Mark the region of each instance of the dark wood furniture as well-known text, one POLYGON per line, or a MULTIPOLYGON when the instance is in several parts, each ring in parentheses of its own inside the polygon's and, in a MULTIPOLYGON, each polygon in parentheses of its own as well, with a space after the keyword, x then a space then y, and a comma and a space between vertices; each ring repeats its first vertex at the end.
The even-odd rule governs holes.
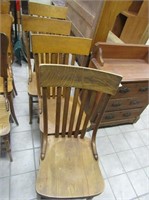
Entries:
MULTIPOLYGON (((132 123, 136 122, 139 118, 141 113, 145 109, 149 102, 148 98, 149 90, 149 69, 148 50, 148 46, 140 45, 124 45, 100 43, 96 43, 93 51, 92 60, 90 64, 90 67, 101 69, 105 71, 108 71, 119 74, 123 76, 122 85, 119 89, 116 95, 112 97, 108 104, 102 120, 101 127, 110 126, 121 124, 132 123)), ((96 114, 92 120, 94 124, 94 122, 98 112, 97 110, 96 114)))

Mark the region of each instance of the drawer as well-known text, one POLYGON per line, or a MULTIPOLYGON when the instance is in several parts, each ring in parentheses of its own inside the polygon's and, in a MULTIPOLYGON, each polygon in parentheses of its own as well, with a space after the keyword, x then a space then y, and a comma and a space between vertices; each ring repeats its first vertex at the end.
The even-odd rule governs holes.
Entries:
POLYGON ((145 95, 147 99, 148 98, 149 86, 147 81, 143 81, 145 82, 136 82, 122 83, 122 87, 119 88, 115 96, 112 97, 113 99, 118 98, 124 98, 137 96, 138 98, 142 98, 144 96, 145 98, 145 95))
POLYGON ((142 113, 143 108, 140 108, 136 109, 132 109, 119 111, 111 112, 105 112, 102 119, 102 122, 105 122, 119 120, 124 120, 130 118, 134 118, 138 117, 139 114, 140 116, 141 111, 142 113))
POLYGON ((148 104, 148 100, 147 95, 144 96, 143 94, 143 96, 139 98, 138 97, 134 98, 136 97, 132 98, 128 98, 112 99, 110 100, 107 106, 106 111, 118 111, 122 110, 131 109, 140 108, 146 106, 148 104))

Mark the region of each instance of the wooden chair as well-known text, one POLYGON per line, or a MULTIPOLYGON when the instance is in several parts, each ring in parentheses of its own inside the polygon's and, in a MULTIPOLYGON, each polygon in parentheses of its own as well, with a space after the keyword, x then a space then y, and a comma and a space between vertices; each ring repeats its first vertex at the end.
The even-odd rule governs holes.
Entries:
POLYGON ((0 94, 3 95, 5 94, 5 86, 4 84, 7 79, 7 97, 9 101, 10 105, 10 110, 13 118, 16 124, 18 125, 18 122, 16 117, 14 108, 13 103, 13 81, 12 76, 11 78, 8 74, 8 55, 7 50, 8 48, 6 50, 5 45, 6 42, 6 47, 8 42, 8 46, 9 48, 9 41, 7 35, 3 34, 5 33, 0 33, 1 47, 1 54, 0 71, 0 94), (4 42, 3 40, 4 38, 4 42), (4 51, 3 49, 4 47, 4 51))
MULTIPOLYGON (((39 80, 39 72, 38 74, 39 65, 43 63, 65 64, 72 64, 72 65, 76 64, 76 59, 78 55, 88 56, 90 52, 90 49, 92 40, 88 38, 77 37, 69 36, 48 35, 41 34, 32 34, 31 38, 32 42, 32 50, 34 55, 35 63, 35 67, 37 79, 37 85, 38 95, 41 96, 41 93, 38 80, 39 80)), ((49 95, 55 98, 56 92, 54 88, 51 88, 50 93, 49 95)))
POLYGON ((4 71, 3 69, 1 72, 1 66, 0 69, 0 76, 2 73, 3 77, 3 80, 0 79, 0 82, 3 81, 3 84, 2 86, 0 83, 0 92, 2 87, 3 86, 3 94, 0 94, 0 137, 3 137, 6 147, 7 150, 9 154, 10 160, 11 162, 12 160, 10 145, 10 126, 9 117, 10 119, 9 103, 7 98, 9 87, 10 89, 9 81, 7 84, 7 70, 6 66, 8 65, 7 60, 7 55, 8 43, 8 39, 6 35, 2 33, 0 33, 1 48, 0 51, 0 61, 1 65, 5 65, 4 71), (8 86, 8 91, 7 89, 8 86))
POLYGON ((14 20, 12 15, 10 14, 0 14, 0 19, 1 23, 0 28, 0 32, 5 33, 7 36, 9 40, 8 51, 8 73, 9 77, 11 77, 12 78, 13 88, 16 95, 17 95, 17 90, 16 90, 14 78, 13 73, 12 66, 11 66, 14 60, 14 56, 12 44, 11 35, 11 29, 13 21, 14 20))
POLYGON ((92 199, 92 197, 102 193, 104 189, 104 183, 98 163, 98 156, 96 148, 96 134, 105 109, 111 95, 114 95, 116 92, 122 77, 117 75, 93 69, 81 67, 57 64, 41 64, 39 70, 39 84, 42 89, 42 104, 40 116, 40 129, 42 132, 42 142, 41 157, 38 175, 37 176, 36 189, 38 194, 45 197, 49 197, 53 199, 61 198, 65 199, 69 198, 83 198, 92 199), (91 117, 95 110, 94 104, 99 91, 102 95, 98 102, 100 108, 94 129, 91 138, 92 139, 85 137, 86 131, 91 117), (50 86, 57 87, 57 95, 54 100, 49 97, 48 91, 50 86), (89 105, 85 112, 84 111, 85 101, 89 101, 89 105), (61 90, 65 87, 65 92, 63 96, 61 96, 61 90), (82 101, 80 102, 79 94, 81 89, 82 95, 82 101), (88 92, 93 92, 89 100, 88 98, 88 92))
POLYGON ((0 3, 0 13, 3 14, 9 14, 10 12, 10 2, 7 0, 8 1, 4 0, 1 0, 0 3))
POLYGON ((30 38, 28 34, 31 32, 38 33, 38 34, 42 33, 49 34, 66 35, 70 35, 71 26, 71 22, 66 20, 49 19, 45 18, 37 17, 26 15, 22 15, 22 24, 24 35, 24 41, 26 48, 29 71, 28 91, 29 99, 29 108, 30 118, 29 122, 30 124, 32 123, 33 107, 33 103, 38 101, 33 100, 35 96, 37 98, 36 75, 35 71, 33 71, 33 66, 31 65, 30 50, 31 52, 30 43, 31 43, 30 38))
POLYGON ((42 4, 33 2, 29 2, 28 5, 29 14, 32 15, 45 17, 52 18, 61 19, 65 19, 67 18, 67 14, 68 8, 66 7, 57 6, 42 4))

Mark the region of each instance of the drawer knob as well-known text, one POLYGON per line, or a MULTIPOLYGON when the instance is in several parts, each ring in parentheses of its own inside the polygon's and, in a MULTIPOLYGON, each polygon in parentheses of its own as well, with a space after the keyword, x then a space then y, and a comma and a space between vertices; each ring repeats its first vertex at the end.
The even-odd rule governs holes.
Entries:
POLYGON ((129 92, 129 89, 126 87, 122 88, 120 88, 119 93, 125 93, 129 92))
POLYGON ((129 117, 131 114, 131 112, 127 112, 122 115, 125 117, 129 117))
POLYGON ((146 92, 148 89, 148 87, 143 87, 138 90, 141 92, 146 92))
POLYGON ((116 102, 112 104, 112 107, 117 107, 121 106, 121 103, 117 102, 116 102))
POLYGON ((109 120, 114 118, 114 115, 112 114, 108 114, 110 115, 104 116, 106 117, 104 118, 109 120))
POLYGON ((139 104, 139 101, 137 100, 132 100, 131 102, 130 100, 130 105, 135 105, 139 104))

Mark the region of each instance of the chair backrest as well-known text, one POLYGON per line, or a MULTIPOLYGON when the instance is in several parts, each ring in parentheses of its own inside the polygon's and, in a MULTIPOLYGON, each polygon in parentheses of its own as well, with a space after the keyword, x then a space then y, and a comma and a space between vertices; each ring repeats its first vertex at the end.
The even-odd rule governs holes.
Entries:
POLYGON ((3 14, 9 14, 10 12, 10 2, 8 1, 1 0, 0 5, 0 13, 3 14))
POLYGON ((2 33, 0 33, 0 76, 3 77, 4 83, 4 91, 7 92, 7 80, 8 74, 7 76, 8 64, 8 56, 7 52, 9 43, 8 36, 7 38, 6 34, 2 33))
POLYGON ((47 135, 48 133, 48 102, 47 104, 48 96, 48 87, 52 86, 57 88, 56 105, 55 111, 56 115, 55 122, 55 136, 59 138, 59 135, 71 137, 71 136, 78 137, 79 134, 81 138, 84 138, 86 131, 87 125, 93 114, 95 110, 95 103, 97 100, 97 96, 99 92, 102 94, 102 98, 100 98, 98 103, 97 103, 99 111, 98 116, 96 120, 96 124, 93 131, 94 136, 93 137, 95 141, 95 138, 97 129, 102 118, 103 113, 109 100, 110 96, 115 94, 117 90, 122 77, 118 75, 106 72, 99 70, 89 68, 57 64, 58 65, 52 64, 41 64, 39 70, 39 83, 42 90, 43 108, 42 108, 44 123, 44 134, 47 135), (61 95, 61 89, 65 87, 65 93, 63 97, 61 95), (69 100, 72 96, 74 101, 70 107, 69 100), (77 106, 78 100, 80 103, 80 109, 79 112, 77 106), (74 118, 77 112, 77 122, 74 123, 74 118), (68 116, 68 113, 71 113, 70 121, 67 120, 68 116), (85 109, 85 103, 89 101, 87 109, 85 109), (84 110, 86 114, 85 118, 82 117, 84 110), (82 95, 82 101, 80 101, 80 90, 82 95), (88 92, 92 92, 93 94, 88 96, 88 92), (62 98, 64 98, 64 104, 61 103, 62 98), (82 122, 80 121, 85 120, 82 122))
POLYGON ((37 17, 28 15, 22 15, 22 21, 23 31, 27 32, 32 31, 30 32, 42 33, 46 33, 62 35, 70 35, 71 27, 71 22, 67 20, 63 20, 53 19, 37 17))
POLYGON ((0 23, 1 21, 0 28, 0 32, 5 33, 7 36, 9 40, 8 52, 12 57, 13 53, 12 47, 11 34, 11 29, 13 21, 13 19, 12 15, 8 14, 0 14, 0 23))
POLYGON ((67 12, 68 8, 66 7, 57 6, 49 5, 42 4, 33 2, 29 2, 28 7, 30 16, 31 15, 41 16, 44 17, 53 18, 62 19, 66 19, 67 15, 67 12))
MULTIPOLYGON (((24 41, 27 53, 27 56, 29 69, 30 73, 32 71, 31 68, 30 51, 30 38, 28 35, 29 32, 40 33, 51 34, 66 35, 70 35, 71 27, 71 22, 67 20, 63 20, 53 19, 37 17, 26 15, 22 15, 22 24, 23 32, 26 33, 22 35, 24 35, 24 41)), ((30 78, 31 80, 31 77, 30 78)))
MULTIPOLYGON (((32 41, 32 50, 34 55, 36 71, 37 75, 37 85, 38 83, 38 74, 39 64, 43 63, 68 64, 74 65, 76 60, 76 56, 79 55, 83 55, 88 56, 90 52, 90 49, 92 40, 88 38, 77 37, 67 36, 47 35, 43 35, 43 34, 38 35, 33 34, 31 37, 32 41)), ((38 89, 39 97, 40 95, 40 89, 39 84, 37 88, 38 89)), ((54 89, 52 93, 54 99, 55 94, 54 89)))

